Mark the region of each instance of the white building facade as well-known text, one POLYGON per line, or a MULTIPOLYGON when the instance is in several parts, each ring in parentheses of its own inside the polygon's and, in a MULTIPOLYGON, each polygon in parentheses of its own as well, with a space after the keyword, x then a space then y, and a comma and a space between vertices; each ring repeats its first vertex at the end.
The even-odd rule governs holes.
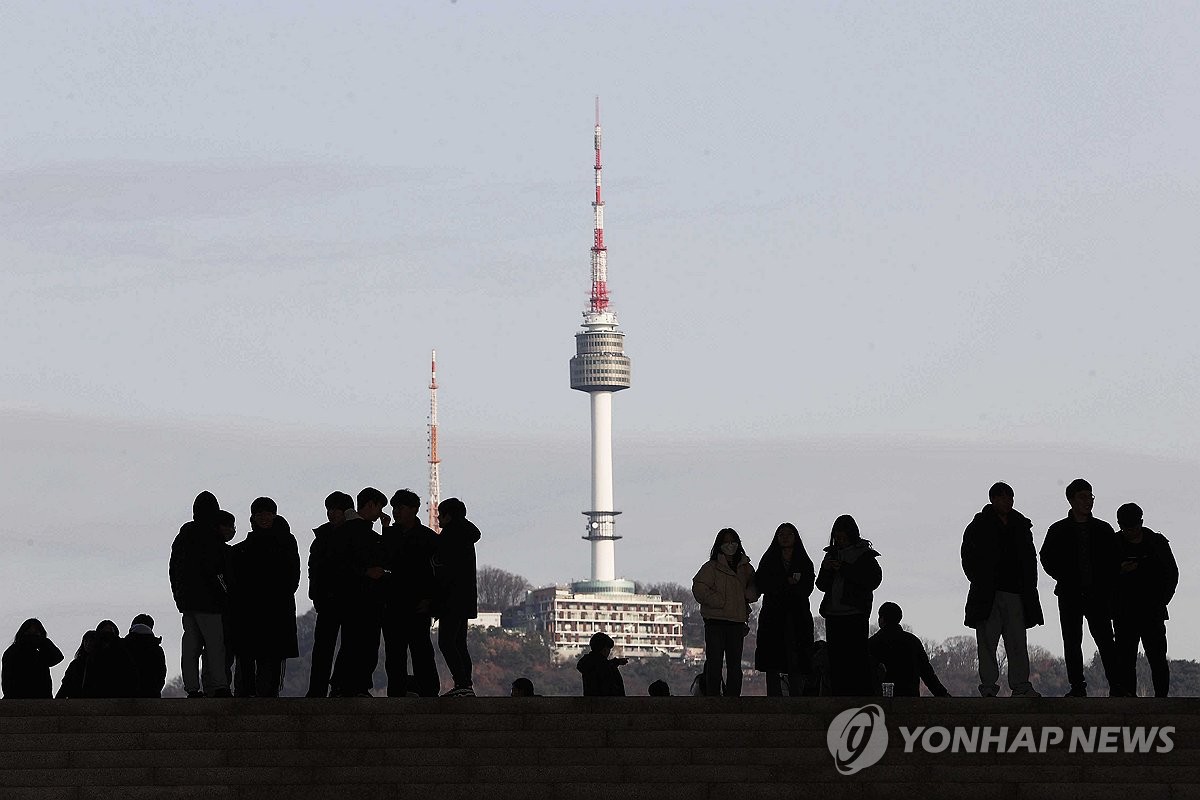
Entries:
POLYGON ((627 591, 595 592, 578 592, 575 585, 545 587, 528 592, 525 608, 528 622, 534 629, 546 632, 558 658, 570 658, 587 651, 592 634, 603 632, 614 639, 614 657, 641 658, 665 656, 682 659, 684 654, 683 639, 683 612, 681 603, 663 600, 659 595, 641 595, 632 593, 632 585, 627 591))

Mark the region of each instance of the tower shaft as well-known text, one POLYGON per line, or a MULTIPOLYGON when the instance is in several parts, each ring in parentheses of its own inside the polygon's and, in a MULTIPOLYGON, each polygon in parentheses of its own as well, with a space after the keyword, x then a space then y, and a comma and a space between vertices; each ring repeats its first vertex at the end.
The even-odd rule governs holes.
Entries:
POLYGON ((437 507, 440 502, 440 459, 438 453, 438 410, 436 368, 436 350, 431 350, 430 410, 428 437, 429 490, 428 507, 429 527, 436 532, 440 532, 440 527, 437 516, 437 507))

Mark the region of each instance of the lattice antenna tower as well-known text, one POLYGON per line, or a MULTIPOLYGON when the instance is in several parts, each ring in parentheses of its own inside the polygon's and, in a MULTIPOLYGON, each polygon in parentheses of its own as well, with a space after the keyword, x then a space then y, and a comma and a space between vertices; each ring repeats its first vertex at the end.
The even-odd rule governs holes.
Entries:
POLYGON ((429 527, 436 532, 440 532, 440 527, 437 516, 437 508, 440 502, 440 459, 438 453, 438 400, 437 395, 438 385, 436 375, 436 351, 434 348, 431 353, 430 410, 428 432, 428 440, 429 490, 428 509, 429 527))

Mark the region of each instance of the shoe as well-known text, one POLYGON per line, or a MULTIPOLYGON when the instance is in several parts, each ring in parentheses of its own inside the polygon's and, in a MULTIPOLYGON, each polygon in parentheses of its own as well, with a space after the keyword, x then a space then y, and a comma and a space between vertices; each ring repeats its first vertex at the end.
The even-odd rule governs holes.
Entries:
POLYGON ((369 692, 360 692, 353 695, 353 697, 360 698, 371 698, 374 696, 369 692))
POLYGON ((981 697, 997 697, 999 689, 996 685, 986 686, 981 685, 979 688, 979 693, 981 697))
POLYGON ((219 688, 214 690, 211 696, 215 698, 231 698, 232 694, 228 688, 219 688))
POLYGON ((1068 691, 1063 697, 1087 697, 1086 685, 1081 686, 1072 686, 1069 692, 1068 691))
POLYGON ((1032 687, 1027 689, 1015 690, 1011 693, 1011 697, 1018 698, 1040 698, 1042 695, 1032 687))
POLYGON ((440 696, 444 697, 476 697, 473 688, 468 686, 469 687, 456 687, 440 696))
POLYGON ((205 698, 206 696, 204 692, 199 690, 194 691, 189 691, 187 694, 187 698, 205 698))

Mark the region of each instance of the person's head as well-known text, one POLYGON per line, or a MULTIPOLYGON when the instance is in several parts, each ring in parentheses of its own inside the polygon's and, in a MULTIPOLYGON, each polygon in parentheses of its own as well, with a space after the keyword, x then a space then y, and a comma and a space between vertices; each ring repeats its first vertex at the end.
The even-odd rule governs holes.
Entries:
POLYGON ((710 560, 715 561, 721 555, 725 555, 731 560, 738 560, 738 556, 745 556, 739 534, 733 528, 723 528, 717 534, 710 552, 710 560))
POLYGON ((774 537, 774 544, 780 548, 795 547, 799 541, 799 532, 795 525, 789 522, 783 522, 777 528, 774 537))
POLYGON ((277 503, 269 497, 259 497, 253 501, 250 508, 252 528, 256 530, 267 530, 273 526, 277 513, 277 503))
POLYGON ((236 535, 236 518, 231 512, 224 510, 219 510, 215 518, 218 531, 223 541, 228 542, 232 540, 236 535))
POLYGON ((372 487, 366 487, 357 494, 357 514, 371 524, 378 519, 383 509, 387 504, 387 497, 380 491, 372 487))
POLYGON ((327 518, 329 522, 336 526, 342 524, 345 519, 345 512, 354 507, 354 499, 344 492, 334 491, 325 499, 325 506, 327 513, 327 518))
POLYGON ((155 623, 151 615, 142 613, 134 617, 131 623, 131 627, 134 625, 144 625, 152 630, 155 623))
POLYGON ((648 688, 648 695, 654 697, 671 696, 669 685, 663 680, 659 679, 651 683, 648 688))
POLYGON ((96 632, 104 634, 108 634, 120 637, 120 632, 118 626, 111 620, 101 620, 96 627, 96 632))
POLYGON ((512 681, 510 692, 510 696, 515 697, 534 697, 534 687, 532 681, 526 677, 522 677, 512 681))
POLYGON ((1065 493, 1073 513, 1079 516, 1090 516, 1094 503, 1093 489, 1089 482, 1081 478, 1077 478, 1067 485, 1065 493))
POLYGON ((76 652, 75 657, 82 658, 95 651, 101 634, 97 631, 93 630, 89 630, 84 633, 81 639, 80 646, 76 652))
POLYGON ((899 625, 903 616, 902 608, 893 602, 885 602, 880 605, 878 609, 878 623, 881 628, 893 625, 899 625))
POLYGON ((591 638, 589 642, 592 651, 603 658, 607 658, 615 646, 614 640, 603 632, 596 632, 591 638))
POLYGON ((406 488, 396 491, 391 499, 394 520, 403 527, 407 527, 411 522, 416 520, 420 507, 420 497, 414 492, 406 488))
POLYGON ((1116 514, 1119 528, 1123 531, 1128 531, 1135 532, 1143 526, 1143 512, 1140 506, 1135 503, 1126 503, 1119 507, 1116 514))
POLYGON ((831 531, 830 545, 841 548, 848 547, 861 540, 860 530, 852 515, 841 515, 834 521, 831 531))
POLYGON ((991 505, 996 512, 1000 514, 1006 514, 1012 511, 1014 504, 1014 492, 1011 486, 1004 482, 996 482, 989 490, 989 500, 991 505))
POLYGON ((202 491, 196 497, 193 504, 193 520, 199 523, 212 525, 214 522, 215 516, 220 509, 217 499, 210 491, 202 491))
POLYGON ((16 634, 17 637, 26 636, 37 636, 43 638, 47 638, 47 633, 43 624, 36 618, 29 618, 20 625, 16 634))
POLYGON ((462 520, 466 518, 467 510, 465 504, 458 498, 452 497, 440 502, 438 506, 438 517, 439 523, 442 527, 446 527, 455 522, 462 520))

